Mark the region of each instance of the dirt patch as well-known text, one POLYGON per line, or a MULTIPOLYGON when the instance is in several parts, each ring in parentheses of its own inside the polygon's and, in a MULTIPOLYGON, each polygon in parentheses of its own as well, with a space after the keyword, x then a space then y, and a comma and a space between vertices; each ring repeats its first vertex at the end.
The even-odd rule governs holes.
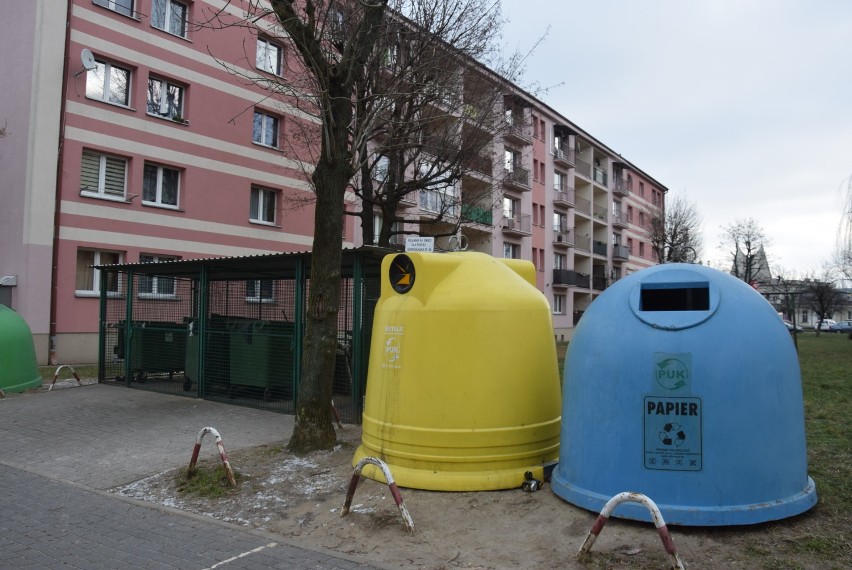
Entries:
MULTIPOLYGON (((408 533, 387 486, 368 479, 361 479, 349 515, 340 517, 352 471, 351 460, 360 439, 360 428, 350 425, 338 432, 339 444, 334 450, 297 457, 288 453, 283 444, 238 451, 229 458, 241 477, 239 487, 216 499, 178 493, 178 478, 184 466, 114 490, 121 494, 276 533, 309 547, 318 547, 364 558, 385 566, 408 569, 582 568, 587 569, 623 568, 646 569, 668 568, 669 560, 652 525, 611 519, 595 544, 591 556, 578 561, 575 556, 597 515, 575 507, 558 498, 546 483, 539 492, 508 491, 447 493, 402 489, 402 496, 415 524, 414 533, 408 533)), ((680 556, 688 568, 852 568, 848 553, 838 555, 834 545, 823 553, 808 548, 819 536, 820 506, 809 513, 777 523, 739 528, 705 529, 671 527, 671 532, 680 556)), ((199 468, 213 469, 219 457, 205 446, 199 468)))

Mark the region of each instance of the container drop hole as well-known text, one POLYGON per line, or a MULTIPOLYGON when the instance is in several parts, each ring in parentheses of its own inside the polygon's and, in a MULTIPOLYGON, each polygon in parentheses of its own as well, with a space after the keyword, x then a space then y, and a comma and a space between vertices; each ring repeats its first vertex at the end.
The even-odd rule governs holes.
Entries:
POLYGON ((662 286, 655 284, 650 286, 642 285, 640 297, 640 311, 709 311, 709 288, 707 284, 703 284, 692 286, 662 286))

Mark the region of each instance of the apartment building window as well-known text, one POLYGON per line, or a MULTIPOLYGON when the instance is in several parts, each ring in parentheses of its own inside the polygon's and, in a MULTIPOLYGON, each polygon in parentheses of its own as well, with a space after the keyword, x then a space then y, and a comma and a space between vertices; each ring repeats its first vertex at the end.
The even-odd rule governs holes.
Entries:
POLYGON ((642 211, 640 211, 638 216, 639 218, 639 226, 643 228, 645 228, 645 213, 642 211))
POLYGON ((537 116, 533 114, 532 116, 533 130, 533 137, 536 138, 540 138, 540 134, 539 127, 540 126, 539 121, 537 116))
POLYGON ((180 170, 151 163, 145 163, 143 177, 143 187, 142 200, 144 204, 174 208, 178 207, 180 170))
POLYGON ((633 242, 633 239, 631 238, 627 238, 627 244, 629 256, 634 254, 633 242))
POLYGON ((546 132, 545 121, 542 119, 540 119, 539 134, 540 132, 540 139, 545 142, 546 132))
POLYGON ((514 172, 516 167, 520 167, 522 162, 522 158, 520 153, 511 149, 506 149, 504 155, 504 168, 509 172, 514 172))
POLYGON ((545 269, 545 250, 543 249, 539 249, 539 271, 544 271, 545 269))
POLYGON ((639 181, 639 196, 643 198, 645 197, 644 182, 639 181))
POLYGON ((645 258, 645 246, 644 242, 639 241, 639 257, 645 258))
MULTIPOLYGON (((391 226, 391 234, 389 238, 389 244, 394 245, 404 245, 404 236, 400 233, 396 233, 402 231, 402 224, 399 222, 393 222, 391 226)), ((380 213, 375 213, 373 219, 373 243, 374 245, 379 243, 380 235, 384 219, 380 213)))
POLYGON ((258 38, 256 58, 256 65, 258 69, 279 76, 283 75, 283 47, 264 38, 258 38))
POLYGON ((554 265, 553 268, 560 270, 566 268, 566 263, 567 259, 566 254, 554 253, 553 261, 554 265))
POLYGON ((125 200, 127 160, 123 158, 87 149, 84 149, 82 153, 80 182, 81 192, 84 196, 125 200))
POLYGON ((557 314, 559 315, 564 314, 565 308, 565 295, 553 295, 553 314, 557 314))
POLYGON ((539 219, 538 212, 539 214, 538 204, 534 202, 533 201, 532 208, 532 223, 535 227, 539 225, 539 219))
POLYGON ((259 111, 255 111, 253 123, 253 142, 262 145, 274 148, 278 148, 279 140, 279 118, 259 111))
POLYGON ((128 106, 130 89, 131 74, 130 70, 108 62, 95 59, 95 68, 87 72, 86 93, 87 98, 119 105, 128 106))
POLYGON ((245 298, 246 302, 255 303, 270 303, 274 302, 274 281, 270 279, 264 279, 260 280, 246 280, 246 293, 245 298))
POLYGON ((801 318, 801 322, 803 323, 807 323, 808 321, 809 314, 808 310, 803 310, 802 313, 801 318))
POLYGON ((629 223, 633 223, 633 207, 628 205, 627 210, 627 220, 629 223))
POLYGON ((513 219, 517 218, 520 213, 520 201, 516 199, 504 196, 503 201, 503 214, 505 218, 509 219, 513 219))
POLYGON ((93 0, 94 4, 127 16, 134 17, 134 0, 93 0))
POLYGON ((250 209, 250 222, 272 225, 276 224, 277 191, 258 187, 251 188, 250 209))
POLYGON ((181 121, 185 118, 184 109, 184 100, 185 88, 181 86, 163 79, 153 78, 149 78, 148 82, 147 101, 147 111, 149 114, 179 121, 181 121))
MULTIPOLYGON (((138 293, 140 297, 146 296, 169 297, 174 297, 176 293, 175 283, 175 279, 172 277, 153 275, 140 275, 138 286, 138 293)), ((176 260, 178 257, 146 254, 139 254, 139 263, 157 263, 176 260)))
POLYGON ((540 162, 539 165, 540 170, 539 177, 542 182, 546 181, 545 180, 545 166, 544 162, 540 162))
POLYGON ((376 159, 373 172, 374 172, 374 180, 378 182, 382 185, 384 184, 386 180, 388 175, 389 167, 390 162, 388 157, 382 155, 376 159))
POLYGON ((517 244, 506 242, 504 242, 503 247, 503 257, 505 258, 516 259, 520 258, 520 246, 517 244))
MULTIPOLYGON (((101 279, 100 270, 95 268, 96 265, 108 265, 122 263, 122 254, 118 252, 103 251, 86 249, 78 249, 76 263, 76 296, 99 296, 101 289, 101 279)), ((119 283, 119 273, 107 273, 106 293, 111 294, 118 294, 120 290, 119 283)))
POLYGON ((532 250, 532 260, 534 267, 536 270, 540 270, 538 252, 538 248, 533 247, 532 250))
POLYGON ((559 232, 566 232, 568 227, 567 219, 567 215, 562 213, 555 212, 553 218, 553 227, 554 231, 559 232))
POLYGON ((564 192, 567 186, 566 177, 565 175, 559 172, 554 172, 554 190, 557 192, 564 192))
POLYGON ((536 158, 533 161, 533 180, 538 181, 539 179, 539 162, 536 158))
POLYGON ((151 25, 156 28, 160 29, 174 35, 182 37, 186 37, 186 28, 188 8, 186 4, 175 0, 153 0, 152 4, 151 25))

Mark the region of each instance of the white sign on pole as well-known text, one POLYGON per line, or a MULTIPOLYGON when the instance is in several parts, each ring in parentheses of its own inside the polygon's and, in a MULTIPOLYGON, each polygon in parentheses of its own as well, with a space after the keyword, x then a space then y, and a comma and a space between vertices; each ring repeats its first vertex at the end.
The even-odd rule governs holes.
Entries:
POLYGON ((410 236, 406 236, 405 241, 405 252, 434 252, 434 237, 410 236))

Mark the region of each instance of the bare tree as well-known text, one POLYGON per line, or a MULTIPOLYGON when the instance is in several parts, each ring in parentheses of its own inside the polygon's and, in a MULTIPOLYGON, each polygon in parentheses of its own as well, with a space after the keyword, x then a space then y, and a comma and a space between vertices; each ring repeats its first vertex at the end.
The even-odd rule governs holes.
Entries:
POLYGON ((801 298, 807 291, 806 287, 807 283, 798 278, 794 272, 785 268, 775 267, 775 276, 770 285, 764 290, 765 294, 769 295, 774 306, 782 313, 785 318, 789 319, 792 325, 791 331, 796 348, 798 351, 798 331, 799 327, 797 323, 798 311, 801 298))
POLYGON ((835 280, 830 267, 824 266, 818 274, 811 274, 806 280, 805 293, 806 297, 806 301, 810 307, 819 318, 815 332, 819 335, 823 321, 831 317, 840 305, 842 301, 842 293, 835 287, 835 280))
POLYGON ((245 62, 220 63, 241 80, 263 88, 270 94, 265 105, 277 105, 289 116, 287 141, 291 155, 298 160, 314 193, 307 199, 288 198, 290 207, 298 208, 311 201, 315 207, 310 287, 295 428, 288 447, 297 452, 332 448, 336 439, 329 411, 337 337, 337 316, 339 307, 342 224, 345 215, 359 216, 365 243, 373 243, 373 216, 377 213, 383 218, 378 243, 387 245, 394 234, 423 230, 431 224, 430 235, 452 235, 464 221, 477 220, 476 211, 495 209, 491 177, 496 169, 491 143, 500 128, 509 128, 501 95, 519 68, 517 57, 503 66, 495 42, 502 24, 498 1, 482 0, 245 0, 248 6, 242 19, 232 10, 206 8, 197 25, 216 27, 244 26, 257 35, 288 47, 287 70, 282 75, 253 72, 256 57, 263 72, 278 62, 267 53, 259 54, 264 44, 244 45, 245 62), (411 220, 399 214, 399 204, 415 195, 431 214, 411 220), (479 190, 460 194, 460 179, 472 171, 482 171, 483 181, 479 190), (357 196, 361 208, 346 210, 347 193, 357 196))
POLYGON ((723 240, 720 247, 728 251, 732 263, 731 274, 746 283, 753 284, 761 280, 771 280, 771 275, 764 247, 768 241, 763 229, 753 218, 738 220, 722 228, 723 232, 723 240))
POLYGON ((649 227, 651 235, 651 244, 660 263, 694 262, 699 255, 702 245, 701 225, 702 221, 695 204, 684 195, 678 194, 666 199, 665 210, 652 214, 649 221, 649 227))
POLYGON ((834 263, 836 267, 846 281, 852 281, 852 175, 841 183, 841 190, 845 192, 842 214, 837 236, 837 249, 834 258, 834 263))

